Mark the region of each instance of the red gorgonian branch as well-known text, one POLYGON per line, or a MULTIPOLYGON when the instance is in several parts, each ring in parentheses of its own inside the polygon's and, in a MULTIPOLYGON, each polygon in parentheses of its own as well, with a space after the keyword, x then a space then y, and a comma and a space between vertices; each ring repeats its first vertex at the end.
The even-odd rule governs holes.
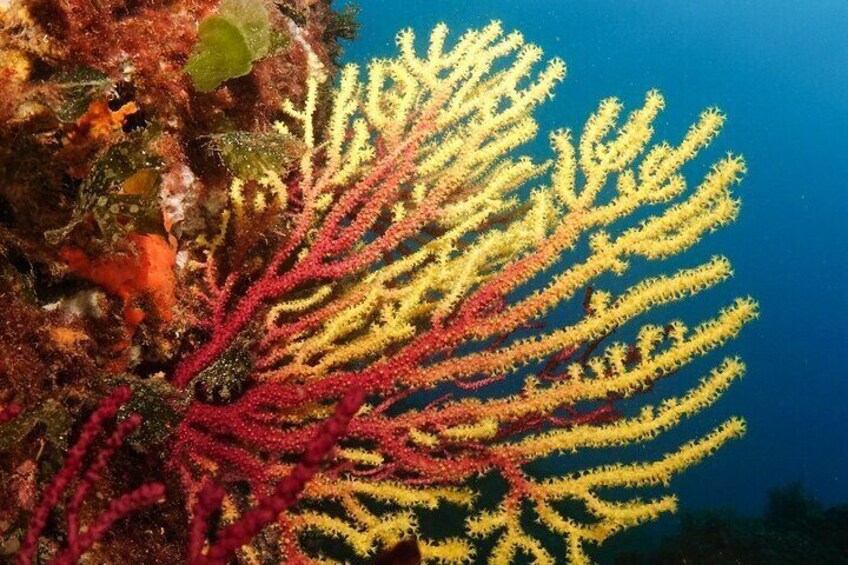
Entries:
POLYGON ((244 513, 238 520, 218 533, 217 539, 205 555, 202 551, 209 518, 218 508, 225 494, 224 489, 208 481, 199 494, 190 528, 189 560, 192 565, 226 565, 240 547, 249 543, 263 529, 277 520, 281 513, 294 504, 308 482, 318 470, 320 465, 345 433, 352 418, 360 408, 365 398, 362 388, 354 387, 345 394, 335 408, 332 416, 322 424, 315 436, 308 444, 300 461, 287 476, 278 483, 272 494, 261 499, 254 508, 244 513))
POLYGON ((21 412, 21 408, 19 405, 12 403, 3 408, 0 412, 0 424, 6 423, 12 420, 18 416, 21 412))
POLYGON ((165 488, 161 483, 147 483, 111 501, 97 519, 87 525, 84 531, 80 526, 79 519, 81 505, 89 491, 100 479, 111 457, 124 441, 141 423, 141 417, 135 414, 118 424, 97 452, 92 463, 81 473, 85 458, 97 437, 104 429, 107 422, 115 417, 118 411, 130 398, 132 393, 129 387, 123 386, 115 389, 110 396, 102 400, 83 427, 78 440, 69 451, 62 466, 42 495, 41 499, 32 516, 20 550, 16 558, 17 565, 31 565, 35 556, 40 536, 46 526, 48 518, 69 488, 76 480, 76 486, 69 498, 66 507, 67 531, 67 547, 49 562, 54 565, 72 565, 105 534, 115 521, 139 509, 155 503, 164 496, 165 488))

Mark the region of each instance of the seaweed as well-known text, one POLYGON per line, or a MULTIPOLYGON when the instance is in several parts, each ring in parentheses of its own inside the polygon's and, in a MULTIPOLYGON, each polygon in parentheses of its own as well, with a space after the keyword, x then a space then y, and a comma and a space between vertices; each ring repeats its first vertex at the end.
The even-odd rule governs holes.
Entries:
POLYGON ((217 14, 209 16, 200 22, 198 33, 199 39, 185 67, 185 71, 190 75, 196 88, 201 92, 211 92, 227 80, 249 74, 255 62, 267 55, 272 44, 272 37, 269 17, 263 3, 259 0, 223 0, 217 14))

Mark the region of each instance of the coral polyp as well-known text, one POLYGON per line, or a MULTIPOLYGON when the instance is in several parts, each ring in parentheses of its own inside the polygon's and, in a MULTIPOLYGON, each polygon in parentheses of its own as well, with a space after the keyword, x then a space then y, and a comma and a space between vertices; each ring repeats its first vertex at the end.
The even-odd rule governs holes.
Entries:
MULTIPOLYGON (((162 557, 195 563, 362 562, 414 536, 424 562, 502 564, 529 555, 536 563, 588 563, 587 546, 676 509, 677 499, 656 489, 745 431, 745 423, 735 417, 666 453, 646 448, 647 460, 630 460, 624 447, 649 442, 715 403, 745 369, 741 359, 727 355, 697 381, 683 368, 726 343, 758 314, 754 300, 741 297, 692 327, 664 316, 665 306, 699 294, 731 277, 730 261, 720 255, 667 273, 644 274, 736 218, 740 204, 731 191, 745 173, 744 159, 731 153, 714 163, 697 183, 687 182, 681 170, 718 136, 726 117, 717 109, 705 109, 678 142, 654 141, 654 124, 666 101, 654 90, 629 114, 615 97, 603 100, 579 132, 560 130, 550 134, 551 157, 540 162, 520 152, 539 133, 533 114, 566 75, 565 64, 495 23, 451 39, 445 25, 435 27, 422 53, 410 29, 397 35, 398 56, 342 68, 335 83, 332 60, 312 43, 295 10, 272 11, 260 3, 230 2, 216 11, 193 5, 200 35, 181 48, 178 94, 164 115, 141 94, 75 119, 68 145, 87 147, 55 167, 75 182, 79 202, 39 240, 17 215, 3 232, 18 254, 53 270, 49 306, 42 290, 24 298, 14 273, 6 275, 20 322, 47 321, 43 351, 57 357, 69 341, 86 345, 86 363, 38 388, 0 387, 6 408, 0 434, 35 441, 46 420, 61 418, 72 435, 95 398, 118 394, 128 407, 107 449, 124 451, 120 469, 147 460, 156 490, 118 514, 165 498, 161 516, 131 515, 176 533, 159 542, 162 557), (675 394, 652 406, 638 399, 665 378, 681 381, 675 394), (273 78, 280 65, 300 65, 295 77, 273 95, 273 78), (589 451, 612 453, 617 463, 591 464, 589 451), (126 125, 139 108, 146 109, 140 132, 126 125), (239 61, 220 58, 233 43, 243 47, 239 61), (445 528, 424 526, 447 512, 445 528), (83 241, 84 233, 104 238, 94 245, 83 241), (240 107, 249 89, 255 108, 240 107)), ((41 523, 56 502, 49 486, 34 516, 47 553, 61 563, 91 547, 69 538, 69 550, 55 542, 79 531, 41 523)), ((22 49, 7 27, 4 48, 19 53, 5 76, 26 73, 27 60, 50 55, 22 49)), ((124 477, 97 462, 97 478, 107 500, 127 490, 124 477)), ((121 562, 127 554, 100 531, 101 544, 90 548, 101 562, 121 562)), ((32 457, 2 442, 12 466, 32 457)), ((82 499, 58 511, 76 523, 82 499)), ((20 550, 26 563, 36 547, 30 534, 20 550)), ((16 504, 18 520, 26 520, 33 505, 16 504)), ((8 79, 20 92, 35 79, 8 79)), ((145 68, 139 66, 138 89, 145 89, 145 68)), ((94 67, 108 84, 112 70, 94 67)))

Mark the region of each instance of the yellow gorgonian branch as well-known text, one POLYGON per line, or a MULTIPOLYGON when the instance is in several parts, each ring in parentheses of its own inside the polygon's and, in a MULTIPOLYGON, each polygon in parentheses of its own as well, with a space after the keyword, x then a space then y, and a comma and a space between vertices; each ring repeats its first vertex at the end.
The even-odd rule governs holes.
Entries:
MULTIPOLYGON (((737 216, 740 205, 731 192, 746 171, 742 157, 728 154, 712 165, 698 182, 688 182, 680 170, 717 137, 725 118, 716 108, 704 111, 678 142, 654 141, 654 124, 666 101, 654 90, 628 115, 618 99, 603 100, 579 134, 564 129, 551 134, 552 159, 538 164, 518 151, 538 133, 532 111, 550 96, 566 70, 559 59, 542 64, 542 50, 495 24, 465 33, 450 47, 445 25, 434 28, 425 52, 418 53, 411 30, 398 34, 398 57, 373 61, 364 75, 356 65, 342 70, 328 114, 316 121, 322 75, 311 76, 303 105, 286 104, 287 119, 276 127, 305 147, 299 169, 273 193, 285 196, 286 230, 281 246, 238 297, 226 290, 218 294, 215 327, 209 341, 177 368, 173 382, 184 387, 244 335, 259 336, 251 387, 229 405, 191 408, 178 433, 178 454, 221 453, 226 467, 258 489, 285 473, 344 390, 359 386, 368 397, 330 463, 277 525, 280 550, 291 559, 358 560, 415 533, 426 561, 509 563, 524 554, 539 563, 588 562, 585 546, 675 509, 673 495, 643 501, 637 489, 663 484, 745 431, 743 421, 733 418, 703 436, 653 460, 623 462, 550 478, 533 475, 541 461, 650 441, 711 406, 745 370, 742 361, 728 356, 685 392, 634 412, 622 412, 618 400, 646 391, 665 378, 690 379, 681 368, 725 344, 758 314, 755 301, 742 297, 691 328, 677 320, 647 324, 645 315, 714 287, 732 276, 730 262, 721 255, 670 273, 639 276, 630 267, 680 254, 737 216), (456 532, 443 537, 421 529, 426 512, 462 514, 456 532), (567 556, 553 554, 539 535, 541 527, 566 538, 567 556), (499 481, 498 499, 480 492, 481 479, 499 481), (304 539, 325 538, 337 551, 316 551, 304 539), (562 514, 564 500, 583 506, 583 518, 562 514), (609 489, 635 490, 630 500, 608 498, 609 489), (491 538, 485 553, 474 539, 491 538)), ((231 193, 232 239, 261 207, 246 201, 237 180, 231 193)))

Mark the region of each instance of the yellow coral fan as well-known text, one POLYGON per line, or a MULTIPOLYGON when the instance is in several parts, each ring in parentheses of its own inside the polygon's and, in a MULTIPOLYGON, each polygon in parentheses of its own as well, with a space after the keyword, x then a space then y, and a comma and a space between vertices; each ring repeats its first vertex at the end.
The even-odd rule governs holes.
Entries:
MULTIPOLYGON (((445 25, 434 28, 425 55, 417 54, 411 30, 398 34, 399 57, 373 61, 363 81, 356 65, 343 69, 322 144, 316 138, 315 114, 321 75, 310 77, 305 107, 285 106, 291 121, 278 123, 279 132, 300 137, 305 148, 298 181, 306 223, 302 246, 273 262, 299 274, 321 257, 319 276, 291 275, 301 286, 273 283, 278 294, 268 314, 258 380, 320 392, 321 383, 368 383, 371 403, 363 408, 330 466, 303 494, 316 505, 294 511, 281 522, 283 550, 291 553, 300 534, 313 531, 344 542, 350 551, 364 557, 416 530, 428 561, 508 563, 525 553, 541 564, 556 561, 528 519, 565 538, 570 562, 587 563, 584 546, 675 509, 676 498, 613 500, 604 496, 611 489, 660 485, 744 432, 744 422, 732 418, 708 434, 652 461, 611 464, 553 478, 533 476, 527 466, 554 455, 647 442, 711 405, 745 369, 741 361, 729 356, 686 393, 629 416, 617 413, 614 400, 633 396, 734 337, 757 313, 754 301, 741 298, 690 330, 680 321, 638 325, 642 315, 716 285, 731 276, 730 262, 721 256, 674 273, 634 280, 618 295, 599 287, 604 274, 626 275, 633 259, 655 260, 678 254, 736 217, 739 205, 730 192, 746 170, 742 158, 730 154, 714 164, 702 180, 690 189, 680 170, 717 136, 725 118, 717 109, 706 109, 678 143, 652 143, 654 121, 666 103, 658 92, 650 91, 641 106, 622 119, 623 105, 616 99, 603 100, 577 137, 565 129, 550 135, 555 158, 539 164, 515 152, 538 133, 532 113, 565 75, 564 62, 554 59, 537 71, 542 50, 496 24, 466 33, 449 49, 445 25), (449 505, 465 511, 469 536, 494 538, 487 556, 473 542, 455 537, 432 541, 418 527, 420 513, 449 505), (498 475, 507 491, 496 507, 474 495, 481 474, 498 475), (584 308, 567 324, 559 313, 551 329, 534 327, 561 305, 578 304, 585 295, 584 308), (415 393, 436 388, 453 396, 430 404, 410 402, 415 393), (609 343, 608 336, 623 326, 632 327, 632 343, 609 343), (576 502, 585 510, 583 518, 564 515, 562 501, 576 502), (545 179, 524 198, 519 192, 539 177, 545 179), (539 288, 540 273, 558 271, 539 288)), ((324 418, 328 405, 315 397, 315 404, 275 416, 286 431, 324 418)), ((234 217, 247 215, 236 181, 233 186, 234 217)), ((285 447, 289 431, 276 442, 285 447)))

